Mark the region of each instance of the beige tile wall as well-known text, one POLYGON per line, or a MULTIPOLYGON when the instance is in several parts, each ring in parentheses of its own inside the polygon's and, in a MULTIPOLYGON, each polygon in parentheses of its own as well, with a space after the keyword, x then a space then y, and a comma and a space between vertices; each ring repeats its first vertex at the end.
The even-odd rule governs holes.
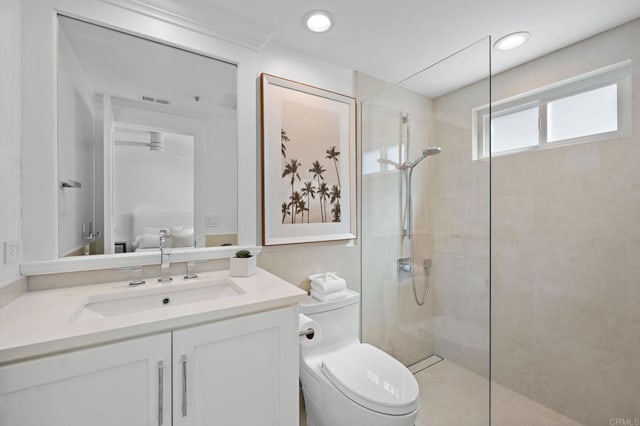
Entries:
MULTIPOLYGON (((640 121, 640 21, 634 21, 496 76, 493 80, 493 101, 505 98, 628 59, 633 61, 633 112, 634 130, 633 137, 580 144, 494 157, 492 161, 493 314, 492 333, 493 380, 586 425, 595 426, 610 424, 610 419, 640 419, 640 286, 637 281, 640 264, 640 139, 636 124, 640 121)), ((439 273, 436 288, 438 309, 459 310, 458 315, 471 316, 485 296, 481 280, 464 291, 482 290, 473 297, 458 297, 457 289, 439 273)), ((456 224, 473 219, 466 216, 468 204, 464 199, 437 199, 433 202, 444 209, 435 228, 440 232, 457 232, 456 224)), ((456 116, 456 99, 477 99, 478 84, 439 99, 436 105, 440 112, 446 104, 456 116)), ((451 260, 437 263, 455 265, 456 257, 468 245, 474 245, 473 236, 464 233, 461 227, 460 234, 444 243, 451 246, 451 260)), ((452 182, 447 173, 438 168, 442 176, 438 190, 468 190, 465 183, 452 182)), ((474 179, 463 166, 453 171, 470 185, 474 179)), ((460 165, 469 161, 469 152, 462 150, 452 163, 460 165)), ((469 108, 458 110, 458 117, 469 117, 469 108)), ((484 196, 485 188, 465 194, 484 196)), ((467 275, 467 263, 463 268, 451 268, 467 275)), ((443 245, 436 232, 436 249, 443 245)), ((469 141, 470 135, 461 133, 461 140, 469 141)), ((497 404, 493 410, 498 416, 501 408, 497 404)))
MULTIPOLYGON (((435 353, 485 377, 489 376, 489 323, 490 319, 489 292, 489 164, 485 161, 472 161, 472 134, 471 109, 489 103, 489 82, 485 80, 474 85, 438 98, 434 102, 437 113, 436 127, 438 144, 444 149, 434 163, 432 210, 434 237, 434 290, 436 301, 435 353)), ((463 57, 476 56, 486 59, 487 41, 461 53, 463 57)))
POLYGON ((307 277, 312 274, 327 272, 333 272, 345 279, 349 288, 355 291, 360 291, 360 248, 354 241, 349 242, 334 242, 307 244, 300 244, 271 247, 264 247, 258 258, 258 266, 289 282, 306 290, 309 290, 309 281, 307 277))

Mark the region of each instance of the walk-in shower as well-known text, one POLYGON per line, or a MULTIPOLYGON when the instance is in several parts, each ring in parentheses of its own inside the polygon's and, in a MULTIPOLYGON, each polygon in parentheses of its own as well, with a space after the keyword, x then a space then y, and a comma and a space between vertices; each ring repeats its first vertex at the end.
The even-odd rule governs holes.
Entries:
MULTIPOLYGON (((421 389, 425 418, 418 418, 417 426, 438 425, 424 422, 446 414, 444 408, 434 417, 432 409, 443 388, 435 385, 439 378, 421 379, 421 375, 454 366, 486 378, 489 374, 489 206, 488 202, 489 170, 487 162, 474 162, 470 159, 472 127, 470 116, 473 108, 489 104, 489 41, 485 40, 399 85, 387 85, 366 75, 358 74, 358 96, 362 101, 362 339, 386 351, 414 371, 425 371, 416 375, 419 383, 432 380, 434 384, 421 389), (474 96, 458 97, 449 77, 469 69, 469 62, 479 66, 466 82, 482 81, 474 96)), ((489 385, 485 378, 473 391, 474 416, 488 423, 489 385)), ((445 424, 460 423, 452 420, 445 424)))
POLYGON ((640 132, 633 124, 640 121, 640 44, 640 18, 515 67, 503 65, 504 51, 489 61, 492 45, 486 38, 393 86, 358 72, 358 97, 361 101, 362 183, 362 340, 383 349, 413 370, 420 387, 421 411, 415 426, 467 425, 570 426, 633 425, 640 423, 640 344, 637 336, 640 325, 640 288, 638 281, 640 250, 640 132), (428 278, 423 306, 421 285, 428 278))

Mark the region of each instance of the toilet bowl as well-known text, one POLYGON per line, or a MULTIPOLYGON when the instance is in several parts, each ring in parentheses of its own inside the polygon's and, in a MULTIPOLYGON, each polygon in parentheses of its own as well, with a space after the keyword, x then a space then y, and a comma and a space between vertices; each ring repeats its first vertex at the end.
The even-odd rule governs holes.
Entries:
POLYGON ((320 341, 309 344, 300 344, 300 378, 303 390, 307 416, 307 426, 413 426, 419 410, 419 390, 416 380, 406 367, 383 351, 359 341, 359 294, 348 289, 346 298, 322 303, 310 297, 300 303, 300 312, 318 323, 321 333, 320 341))

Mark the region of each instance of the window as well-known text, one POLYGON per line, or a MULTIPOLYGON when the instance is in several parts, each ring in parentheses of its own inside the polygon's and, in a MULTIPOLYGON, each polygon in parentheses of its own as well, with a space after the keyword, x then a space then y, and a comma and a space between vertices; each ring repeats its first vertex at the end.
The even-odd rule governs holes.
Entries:
POLYGON ((489 157, 489 145, 492 155, 499 155, 527 150, 551 147, 573 143, 622 137, 629 133, 631 112, 630 92, 630 60, 620 63, 543 88, 494 103, 491 108, 491 118, 488 105, 474 110, 474 159, 489 157))

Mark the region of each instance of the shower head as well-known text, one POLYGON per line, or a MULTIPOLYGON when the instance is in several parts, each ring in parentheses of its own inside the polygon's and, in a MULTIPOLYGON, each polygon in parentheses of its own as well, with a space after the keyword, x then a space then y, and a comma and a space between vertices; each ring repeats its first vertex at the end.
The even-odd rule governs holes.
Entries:
POLYGON ((420 157, 419 157, 415 160, 413 162, 405 163, 403 164, 403 168, 407 168, 412 169, 419 163, 428 156, 440 154, 439 153, 443 150, 439 147, 429 147, 425 149, 424 149, 420 157))
POLYGON ((424 150, 423 151, 423 155, 426 156, 435 155, 439 154, 442 150, 440 147, 429 147, 424 150))

